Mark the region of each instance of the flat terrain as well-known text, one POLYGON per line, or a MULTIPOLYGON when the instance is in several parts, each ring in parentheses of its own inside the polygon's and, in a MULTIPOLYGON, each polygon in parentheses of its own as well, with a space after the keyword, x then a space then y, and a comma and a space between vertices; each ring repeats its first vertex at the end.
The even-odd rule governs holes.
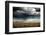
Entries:
POLYGON ((13 28, 18 28, 29 27, 40 27, 40 22, 30 22, 26 23, 22 22, 13 22, 13 28))

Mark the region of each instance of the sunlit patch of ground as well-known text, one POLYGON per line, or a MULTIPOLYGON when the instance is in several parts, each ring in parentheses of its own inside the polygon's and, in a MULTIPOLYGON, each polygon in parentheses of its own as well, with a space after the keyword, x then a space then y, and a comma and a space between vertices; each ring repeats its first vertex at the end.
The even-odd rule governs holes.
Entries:
POLYGON ((26 20, 14 20, 13 23, 13 28, 18 28, 29 27, 40 27, 40 23, 39 19, 28 19, 26 20))
POLYGON ((40 22, 30 22, 26 23, 22 22, 13 22, 13 28, 17 28, 28 27, 40 27, 40 22))
POLYGON ((20 22, 16 22, 13 24, 13 28, 17 28, 21 27, 19 28, 24 27, 40 27, 40 23, 33 23, 35 22, 31 23, 32 22, 26 23, 20 22))

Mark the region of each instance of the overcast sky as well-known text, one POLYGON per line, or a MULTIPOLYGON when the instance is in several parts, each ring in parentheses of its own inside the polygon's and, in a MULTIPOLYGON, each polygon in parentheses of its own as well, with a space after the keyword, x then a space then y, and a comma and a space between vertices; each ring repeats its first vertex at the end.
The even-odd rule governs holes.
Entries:
POLYGON ((19 14, 23 13, 27 13, 29 15, 40 15, 40 10, 39 9, 41 8, 37 8, 27 7, 14 7, 14 12, 15 10, 14 14, 17 13, 21 13, 19 14))

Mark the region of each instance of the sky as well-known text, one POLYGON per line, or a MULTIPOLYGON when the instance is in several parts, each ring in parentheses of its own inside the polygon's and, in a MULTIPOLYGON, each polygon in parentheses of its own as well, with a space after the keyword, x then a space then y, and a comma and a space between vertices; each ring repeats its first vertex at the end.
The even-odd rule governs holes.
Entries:
POLYGON ((40 16, 40 8, 36 8, 30 7, 13 7, 13 19, 14 17, 17 18, 25 18, 23 19, 28 18, 40 18, 39 14, 40 16))

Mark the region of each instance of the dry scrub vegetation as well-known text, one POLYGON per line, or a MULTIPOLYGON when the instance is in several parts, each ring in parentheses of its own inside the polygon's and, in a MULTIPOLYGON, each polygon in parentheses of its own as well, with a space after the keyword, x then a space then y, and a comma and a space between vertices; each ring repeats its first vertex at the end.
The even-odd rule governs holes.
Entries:
POLYGON ((25 22, 26 23, 22 22, 13 22, 13 28, 18 28, 29 27, 40 27, 40 22, 27 22, 29 23, 25 22))

